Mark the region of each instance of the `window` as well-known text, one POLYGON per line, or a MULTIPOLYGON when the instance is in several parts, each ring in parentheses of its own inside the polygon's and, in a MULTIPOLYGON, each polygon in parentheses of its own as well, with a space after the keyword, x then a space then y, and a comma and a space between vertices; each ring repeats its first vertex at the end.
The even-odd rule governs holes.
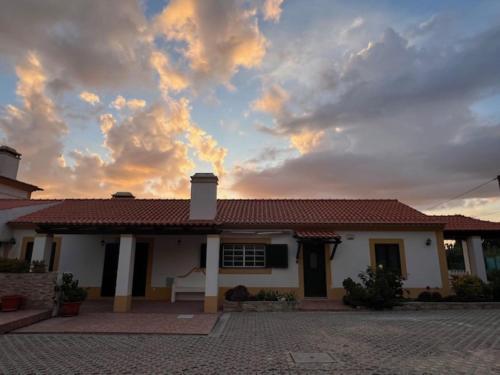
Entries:
POLYGON ((483 250, 486 268, 487 272, 495 270, 500 270, 500 239, 483 239, 483 250))
POLYGON ((224 244, 222 250, 222 267, 247 268, 265 268, 266 264, 266 246, 263 244, 224 244))
POLYGON ((400 274, 403 278, 407 279, 407 271, 405 254, 404 243, 403 239, 370 239, 370 258, 372 267, 382 266, 385 269, 391 270, 400 274))
MULTIPOLYGON (((49 263, 48 267, 48 271, 51 272, 57 270, 59 259, 58 261, 59 256, 58 251, 59 253, 59 239, 54 239, 52 246, 49 263)), ((24 247, 21 258, 22 259, 30 263, 32 262, 34 242, 31 237, 25 239, 24 247)))
POLYGON ((377 267, 381 266, 385 269, 401 274, 401 264, 400 253, 398 244, 375 244, 375 251, 376 265, 377 267))

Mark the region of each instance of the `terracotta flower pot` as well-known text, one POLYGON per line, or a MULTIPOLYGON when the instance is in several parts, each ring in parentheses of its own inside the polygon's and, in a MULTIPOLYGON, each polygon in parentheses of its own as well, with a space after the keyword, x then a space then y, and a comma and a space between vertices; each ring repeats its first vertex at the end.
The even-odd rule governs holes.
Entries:
POLYGON ((60 316, 66 317, 77 316, 79 313, 81 302, 63 302, 60 309, 60 316))
POLYGON ((23 297, 19 295, 10 295, 6 296, 3 296, 1 299, 2 304, 1 304, 3 312, 7 312, 16 311, 18 310, 22 303, 23 297))

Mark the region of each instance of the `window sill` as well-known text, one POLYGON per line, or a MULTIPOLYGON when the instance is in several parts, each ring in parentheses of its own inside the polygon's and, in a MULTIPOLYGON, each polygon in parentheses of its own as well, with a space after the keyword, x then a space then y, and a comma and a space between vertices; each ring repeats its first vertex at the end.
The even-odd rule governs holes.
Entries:
POLYGON ((219 274, 271 274, 272 272, 272 268, 219 268, 219 274))

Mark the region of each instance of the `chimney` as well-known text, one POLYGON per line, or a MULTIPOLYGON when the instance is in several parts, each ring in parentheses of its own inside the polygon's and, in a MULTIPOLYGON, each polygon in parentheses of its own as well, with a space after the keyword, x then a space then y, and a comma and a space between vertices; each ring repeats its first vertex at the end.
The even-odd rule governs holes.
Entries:
POLYGON ((134 199, 135 197, 132 193, 128 192, 117 192, 113 194, 112 193, 112 198, 115 199, 134 199))
POLYGON ((0 148, 0 175, 12 179, 16 180, 19 166, 19 163, 21 158, 21 154, 14 149, 3 144, 0 148))
POLYGON ((191 189, 190 212, 190 220, 211 220, 215 218, 217 211, 217 192, 218 178, 212 173, 195 173, 191 178, 191 189))

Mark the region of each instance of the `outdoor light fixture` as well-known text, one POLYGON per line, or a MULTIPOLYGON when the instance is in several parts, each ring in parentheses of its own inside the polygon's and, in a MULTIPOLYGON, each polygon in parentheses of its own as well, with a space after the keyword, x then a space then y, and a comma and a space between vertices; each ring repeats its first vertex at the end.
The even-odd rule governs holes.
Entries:
POLYGON ((103 238, 100 242, 101 246, 105 246, 106 243, 104 239, 103 238))
POLYGON ((425 246, 430 246, 432 244, 432 240, 429 238, 428 238, 425 243, 427 245, 425 246))

